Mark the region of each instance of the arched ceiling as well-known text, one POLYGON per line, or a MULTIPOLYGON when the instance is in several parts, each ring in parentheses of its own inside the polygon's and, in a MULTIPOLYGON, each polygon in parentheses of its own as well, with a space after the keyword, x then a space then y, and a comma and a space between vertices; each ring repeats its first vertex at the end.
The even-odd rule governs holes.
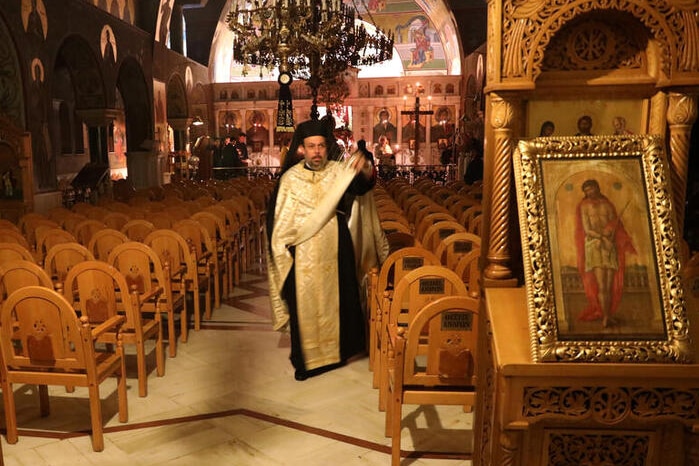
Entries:
MULTIPOLYGON (((354 4, 364 20, 372 20, 383 29, 392 29, 396 35, 395 57, 402 61, 402 74, 395 65, 389 75, 404 74, 460 74, 462 57, 468 55, 485 42, 486 32, 486 0, 348 0, 354 4), (429 41, 433 52, 426 58, 419 53, 413 54, 417 41, 424 41, 423 33, 429 41)), ((231 36, 223 21, 234 0, 175 0, 176 5, 182 6, 187 30, 187 56, 209 67, 212 80, 216 82, 235 80, 240 71, 231 65, 231 36)), ((251 73, 250 77, 258 79, 258 73, 251 73)))

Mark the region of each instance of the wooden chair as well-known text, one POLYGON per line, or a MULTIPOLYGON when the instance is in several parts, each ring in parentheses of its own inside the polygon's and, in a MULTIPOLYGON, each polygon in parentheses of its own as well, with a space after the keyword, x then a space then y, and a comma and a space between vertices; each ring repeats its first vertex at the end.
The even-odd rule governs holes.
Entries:
POLYGON ((440 221, 457 221, 451 214, 443 212, 432 212, 424 216, 416 227, 415 234, 416 232, 416 237, 422 241, 424 241, 425 234, 429 227, 440 221))
POLYGON ((69 303, 58 293, 50 289, 37 286, 29 286, 13 293, 3 305, 0 314, 0 351, 3 377, 1 379, 4 403, 7 442, 14 445, 18 440, 18 429, 13 384, 38 384, 41 416, 49 416, 49 399, 47 385, 80 386, 88 388, 89 398, 93 451, 104 450, 102 410, 99 389, 102 382, 112 375, 117 376, 117 389, 119 421, 123 423, 128 422, 127 390, 123 347, 119 339, 115 348, 97 351, 94 345, 101 336, 110 331, 116 333, 123 320, 123 316, 115 316, 92 328, 86 318, 79 318, 69 303))
POLYGON ((87 247, 92 237, 96 232, 108 227, 102 222, 98 220, 93 219, 89 219, 81 222, 76 225, 73 233, 78 242, 83 245, 87 247))
MULTIPOLYGON (((199 274, 195 256, 186 240, 178 233, 171 230, 161 229, 154 231, 145 238, 143 242, 154 250, 164 264, 169 264, 170 268, 174 270, 184 266, 184 290, 175 289, 181 293, 189 292, 193 294, 195 330, 199 330, 201 321, 201 295, 204 294, 206 313, 210 316, 211 296, 210 278, 199 274)), ((173 281, 173 286, 177 285, 173 281)))
POLYGON ((206 208, 204 212, 209 212, 215 215, 224 222, 226 233, 226 238, 228 242, 228 247, 231 261, 235 267, 234 272, 234 284, 238 286, 240 273, 246 271, 244 256, 245 258, 245 243, 242 238, 240 223, 236 215, 224 206, 217 204, 206 208))
POLYGON ((152 222, 142 219, 133 219, 128 222, 122 227, 121 232, 125 234, 130 240, 134 241, 143 242, 146 236, 156 229, 152 222))
POLYGON ((20 231, 17 225, 11 221, 6 219, 0 219, 0 229, 8 229, 15 230, 19 232, 21 232, 20 231))
POLYGON ((138 293, 137 286, 130 287, 125 277, 115 268, 102 261, 95 260, 83 262, 71 268, 66 277, 63 290, 64 296, 81 315, 86 317, 91 325, 98 326, 118 315, 123 315, 125 318, 118 332, 103 332, 98 340, 107 343, 115 343, 120 340, 125 344, 132 344, 136 346, 139 396, 143 397, 147 396, 147 376, 145 343, 147 339, 155 339, 156 363, 156 372, 159 377, 164 376, 165 366, 163 347, 163 334, 159 309, 155 308, 155 318, 149 318, 141 312, 141 303, 156 299, 163 289, 155 289, 148 295, 138 293))
POLYGON ((72 213, 67 214, 56 221, 60 224, 61 227, 67 231, 71 232, 75 231, 76 226, 83 221, 88 219, 86 216, 74 213, 70 212, 72 213))
POLYGON ((233 214, 237 221, 238 229, 238 241, 240 260, 242 267, 242 271, 246 272, 250 266, 255 249, 255 244, 254 223, 247 209, 244 205, 240 195, 220 202, 216 205, 226 209, 233 214))
POLYGON ((457 232, 446 237, 440 241, 436 248, 435 255, 439 258, 441 263, 451 270, 454 270, 461 256, 469 253, 473 250, 481 247, 481 237, 468 232, 457 232))
POLYGON ((476 298, 480 297, 481 289, 481 279, 480 258, 482 253, 480 248, 475 248, 468 253, 461 256, 454 268, 455 273, 461 278, 467 287, 469 296, 476 298))
POLYGON ((58 244, 49 249, 44 260, 43 267, 46 272, 51 278, 55 285, 64 281, 69 270, 76 265, 85 261, 95 260, 93 254, 86 248, 78 243, 64 243, 58 244))
POLYGON ((36 256, 40 259, 38 263, 43 263, 47 253, 53 246, 65 243, 77 243, 75 236, 69 232, 61 228, 53 227, 38 227, 36 231, 36 256))
POLYGON ((120 231, 123 226, 130 220, 130 216, 125 213, 121 212, 110 212, 102 218, 102 222, 106 225, 107 228, 115 229, 120 231))
POLYGON ((0 242, 0 264, 10 261, 15 260, 26 260, 32 262, 35 260, 31 252, 26 248, 19 244, 15 242, 0 242))
POLYGON ((32 249, 36 251, 36 237, 35 233, 37 227, 41 226, 56 227, 61 227, 58 223, 51 220, 41 214, 35 212, 31 212, 23 215, 19 220, 17 224, 18 228, 29 244, 32 249))
POLYGON ((127 235, 117 230, 110 228, 106 228, 96 232, 89 241, 87 248, 94 256, 98 260, 106 261, 111 251, 118 245, 131 241, 127 235))
POLYGON ((461 405, 469 412, 476 403, 478 322, 479 300, 461 296, 441 298, 426 305, 416 313, 408 328, 388 327, 392 356, 391 365, 387 368, 388 378, 388 402, 386 408, 386 435, 392 437, 392 466, 398 466, 400 462, 402 408, 403 404, 430 405, 461 405))
POLYGON ((211 212, 197 212, 189 218, 200 223, 206 230, 211 238, 214 242, 216 250, 216 259, 219 269, 219 275, 214 277, 215 280, 220 280, 222 284, 222 296, 229 297, 233 291, 234 283, 239 283, 239 265, 237 259, 237 255, 234 255, 230 249, 231 245, 226 235, 226 230, 225 221, 211 212))
POLYGON ((386 235, 396 232, 400 232, 412 235, 411 229, 406 223, 389 220, 383 220, 379 222, 382 229, 386 235))
POLYGON ((171 228, 176 219, 169 214, 164 211, 158 212, 151 212, 148 216, 148 221, 152 223, 156 229, 166 229, 171 228))
POLYGON ((10 295, 15 291, 28 286, 42 286, 50 289, 54 289, 54 285, 51 279, 45 271, 33 261, 23 260, 15 260, 0 264, 0 302, 4 301, 10 295))
POLYGON ((438 246, 442 240, 451 235, 458 232, 466 232, 466 228, 457 222, 452 220, 443 220, 435 223, 427 228, 423 238, 420 239, 424 247, 434 252, 436 252, 438 246))
POLYGON ((426 265, 440 265, 439 260, 433 253, 421 247, 406 247, 390 254, 383 263, 378 274, 370 275, 369 311, 370 315, 369 352, 369 359, 370 367, 373 372, 373 385, 376 389, 379 384, 379 372, 381 345, 380 338, 384 319, 387 315, 395 284, 410 272, 426 265))
POLYGON ((428 265, 419 268, 408 273, 396 283, 394 291, 389 304, 383 304, 388 307, 388 312, 382 316, 379 366, 377 370, 379 375, 379 409, 383 411, 386 405, 388 386, 387 369, 390 364, 390 354, 385 339, 389 332, 389 327, 409 327, 413 317, 424 305, 441 297, 450 296, 468 296, 468 291, 461 278, 452 271, 440 265, 436 266, 428 265))
MULTIPOLYGON (((216 254, 216 248, 206 229, 198 222, 192 219, 185 219, 177 222, 173 225, 172 229, 181 235, 190 246, 190 250, 194 255, 194 259, 197 266, 197 272, 201 284, 208 287, 208 296, 211 296, 211 287, 214 291, 214 308, 220 308, 221 296, 220 283, 219 279, 213 280, 212 276, 218 278, 220 271, 219 263, 216 254)), ((207 302, 205 308, 205 319, 211 320, 211 304, 207 302)), ((195 322, 195 329, 200 330, 200 322, 195 322)))
POLYGON ((163 264, 157 254, 148 246, 142 243, 129 241, 115 247, 111 252, 107 261, 124 275, 128 283, 137 285, 136 289, 140 295, 149 295, 159 288, 163 290, 155 302, 141 300, 143 312, 155 312, 157 307, 161 314, 165 314, 167 319, 167 336, 169 347, 169 357, 176 357, 177 341, 175 316, 179 313, 182 343, 186 342, 188 335, 186 307, 184 291, 173 291, 172 281, 178 282, 177 290, 184 290, 184 267, 177 270, 171 270, 169 264, 163 264))
POLYGON ((389 245, 389 253, 392 253, 403 248, 410 247, 422 247, 422 243, 419 241, 411 234, 403 232, 394 232, 385 234, 387 241, 389 245))
POLYGON ((6 243, 8 242, 15 243, 20 245, 31 252, 32 249, 27 239, 21 232, 16 229, 4 229, 0 228, 0 242, 6 243))

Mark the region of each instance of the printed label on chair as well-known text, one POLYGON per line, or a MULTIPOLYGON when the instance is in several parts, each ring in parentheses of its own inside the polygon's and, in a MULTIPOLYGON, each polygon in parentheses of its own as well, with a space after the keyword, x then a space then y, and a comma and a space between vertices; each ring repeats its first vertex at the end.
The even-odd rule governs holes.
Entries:
POLYGON ((418 268, 423 266, 424 262, 424 257, 405 257, 402 262, 402 270, 414 270, 418 268))
POLYGON ((441 330, 445 331, 449 330, 472 331, 473 318, 473 314, 464 312, 443 312, 441 318, 441 330))
POLYGON ((454 244, 454 252, 459 253, 467 253, 471 251, 473 246, 472 242, 468 241, 455 241, 454 244))
POLYGON ((445 291, 445 282, 443 278, 424 278, 419 280, 419 294, 443 294, 445 291))

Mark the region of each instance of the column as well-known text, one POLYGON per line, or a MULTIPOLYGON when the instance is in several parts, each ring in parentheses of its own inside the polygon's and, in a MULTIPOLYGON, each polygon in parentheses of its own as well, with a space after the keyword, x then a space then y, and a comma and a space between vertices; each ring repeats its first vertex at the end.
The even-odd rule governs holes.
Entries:
POLYGON ((697 118, 697 96, 678 93, 670 93, 667 114, 667 120, 669 128, 670 163, 674 210, 676 214, 678 229, 678 236, 682 236, 684 226, 685 206, 688 171, 690 138, 692 126, 697 118))
POLYGON ((513 124, 515 109, 512 101, 494 94, 490 95, 490 117, 489 121, 492 128, 493 140, 492 145, 488 144, 492 149, 487 150, 487 155, 491 160, 491 168, 488 172, 489 184, 485 185, 489 192, 489 217, 488 248, 484 276, 486 280, 507 280, 513 277, 511 266, 510 228, 512 223, 511 208, 513 192, 512 181, 512 174, 513 170, 512 159, 515 146, 513 124))

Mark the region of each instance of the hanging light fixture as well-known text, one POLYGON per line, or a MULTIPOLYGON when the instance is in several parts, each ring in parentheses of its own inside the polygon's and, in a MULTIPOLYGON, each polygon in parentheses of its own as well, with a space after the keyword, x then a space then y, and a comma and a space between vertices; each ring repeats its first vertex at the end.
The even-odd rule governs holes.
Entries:
MULTIPOLYGON (((330 81, 351 67, 366 66, 376 64, 392 58, 394 41, 393 34, 377 28, 375 33, 369 33, 360 22, 356 9, 340 0, 238 0, 234 8, 227 16, 226 21, 234 36, 233 59, 243 64, 244 71, 252 64, 270 70, 279 67, 280 77, 280 111, 283 87, 290 84, 292 77, 306 80, 312 94, 311 119, 319 119, 317 107, 318 89, 323 82, 330 81)), ((283 109, 290 115, 290 92, 285 94, 289 101, 283 109)))
POLYGON ((195 116, 191 124, 193 125, 191 126, 200 126, 204 125, 204 123, 200 116, 195 116))

